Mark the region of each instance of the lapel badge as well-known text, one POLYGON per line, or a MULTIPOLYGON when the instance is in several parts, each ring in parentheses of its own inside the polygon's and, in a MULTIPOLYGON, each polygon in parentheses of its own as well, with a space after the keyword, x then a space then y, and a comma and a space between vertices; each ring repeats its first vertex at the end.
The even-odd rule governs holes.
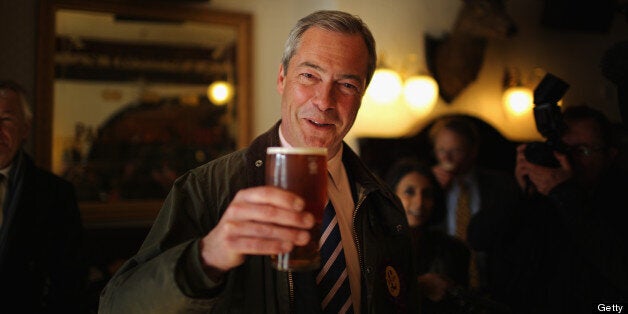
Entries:
POLYGON ((388 291, 389 292, 391 296, 396 297, 395 298, 399 296, 400 290, 401 290, 399 277, 395 269, 391 266, 386 266, 385 273, 386 280, 388 291))

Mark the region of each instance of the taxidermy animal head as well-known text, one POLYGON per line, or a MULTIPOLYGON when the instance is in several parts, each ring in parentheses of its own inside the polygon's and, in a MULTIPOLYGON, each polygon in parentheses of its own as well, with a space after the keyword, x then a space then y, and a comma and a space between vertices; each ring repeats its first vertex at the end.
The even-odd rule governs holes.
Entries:
POLYGON ((475 80, 482 66, 488 39, 506 39, 516 34, 516 26, 505 10, 504 0, 463 0, 463 5, 458 13, 453 30, 442 38, 436 38, 426 35, 426 53, 428 68, 438 83, 441 96, 448 104, 455 99, 469 84, 475 80))

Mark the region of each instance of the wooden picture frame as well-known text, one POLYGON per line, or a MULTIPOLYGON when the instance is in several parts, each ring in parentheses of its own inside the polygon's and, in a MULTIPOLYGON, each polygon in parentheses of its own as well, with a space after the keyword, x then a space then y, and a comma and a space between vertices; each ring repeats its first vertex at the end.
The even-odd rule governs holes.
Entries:
POLYGON ((153 221, 174 179, 189 169, 247 145, 251 137, 252 18, 249 14, 208 9, 207 4, 149 1, 115 1, 43 0, 40 4, 37 87, 34 123, 34 153, 37 164, 74 183, 84 223, 89 226, 138 224, 145 225, 153 221), (216 81, 225 81, 233 87, 234 95, 224 106, 207 98, 207 85, 216 81), (90 33, 89 27, 98 23, 114 23, 95 26, 99 34, 90 33))

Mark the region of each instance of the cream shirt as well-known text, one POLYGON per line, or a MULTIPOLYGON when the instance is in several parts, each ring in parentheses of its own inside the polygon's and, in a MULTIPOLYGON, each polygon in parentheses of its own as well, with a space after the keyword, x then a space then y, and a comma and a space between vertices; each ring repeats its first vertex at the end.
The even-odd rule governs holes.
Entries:
MULTIPOLYGON (((351 291, 354 313, 360 313, 360 305, 361 287, 360 283, 361 277, 359 261, 356 245, 353 239, 353 214, 355 210, 355 206, 346 170, 342 162, 343 147, 342 146, 337 154, 328 159, 328 171, 330 175, 327 188, 329 197, 335 209, 341 235, 341 241, 343 246, 346 262, 351 291)), ((280 140, 283 147, 292 147, 285 139, 280 128, 279 133, 280 140)))

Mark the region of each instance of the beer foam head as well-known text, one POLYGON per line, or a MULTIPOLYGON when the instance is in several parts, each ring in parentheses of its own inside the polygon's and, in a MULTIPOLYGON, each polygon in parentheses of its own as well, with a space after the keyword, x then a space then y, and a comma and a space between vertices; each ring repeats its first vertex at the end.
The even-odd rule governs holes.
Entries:
POLYGON ((321 147, 267 147, 267 154, 290 154, 313 155, 322 155, 327 156, 327 148, 321 147))

